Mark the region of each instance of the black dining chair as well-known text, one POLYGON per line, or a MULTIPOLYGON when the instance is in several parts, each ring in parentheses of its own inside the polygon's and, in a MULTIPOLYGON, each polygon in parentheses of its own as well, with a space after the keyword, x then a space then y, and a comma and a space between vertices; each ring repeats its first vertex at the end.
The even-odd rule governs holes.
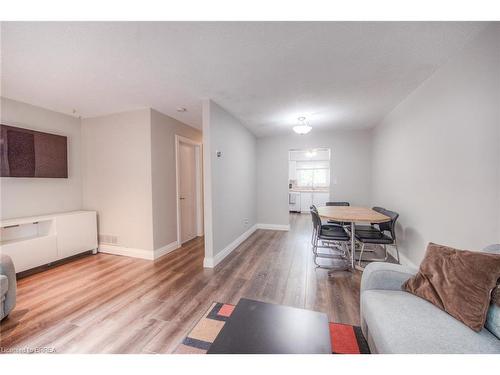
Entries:
MULTIPOLYGON (((336 202, 330 201, 332 202, 326 202, 325 205, 328 206, 350 206, 350 203, 348 202, 344 202, 338 201, 340 202, 336 202)), ((346 222, 341 222, 333 220, 328 220, 327 222, 330 224, 341 226, 347 226, 351 224, 346 222)))
MULTIPOLYGON (((333 224, 323 224, 320 217, 320 220, 322 224, 322 228, 327 229, 331 229, 330 227, 336 226, 333 224)), ((318 214, 318 218, 319 216, 319 215, 317 207, 315 205, 311 205, 310 207, 310 211, 313 211, 318 214)), ((314 247, 313 238, 314 240, 314 231, 313 233, 312 242, 314 247)), ((313 222, 313 229, 314 227, 314 220, 313 222)))
MULTIPOLYGON (((332 220, 328 220, 327 223, 328 224, 322 224, 323 227, 326 227, 339 226, 339 223, 338 225, 336 221, 334 224, 332 220)), ((311 205, 310 208, 311 211, 315 211, 319 215, 317 207, 315 205, 311 205)))
MULTIPOLYGON (((355 231, 358 232, 381 232, 377 223, 372 223, 369 225, 355 225, 355 231)), ((371 209, 377 212, 381 213, 386 210, 386 209, 382 207, 375 206, 371 209)))
POLYGON ((399 251, 397 246, 396 233, 395 226, 396 228, 396 222, 399 216, 398 212, 391 211, 381 207, 372 207, 373 210, 389 217, 389 221, 381 223, 374 223, 368 226, 356 226, 355 231, 355 237, 357 241, 361 243, 360 255, 358 259, 358 264, 360 265, 362 261, 387 261, 388 255, 387 246, 394 246, 396 250, 397 262, 400 263, 399 251), (385 258, 363 258, 363 254, 366 244, 376 244, 384 246, 385 258))
POLYGON ((317 262, 317 258, 323 258, 347 260, 348 258, 348 249, 347 245, 350 240, 350 235, 342 227, 334 225, 323 225, 320 217, 315 206, 313 204, 310 208, 313 226, 312 242, 312 246, 314 257, 314 262, 317 267, 331 269, 335 267, 325 267, 317 262), (334 251, 334 253, 324 253, 318 252, 318 248, 327 248, 334 251))
POLYGON ((350 203, 348 202, 326 202, 325 205, 328 206, 350 206, 350 203))

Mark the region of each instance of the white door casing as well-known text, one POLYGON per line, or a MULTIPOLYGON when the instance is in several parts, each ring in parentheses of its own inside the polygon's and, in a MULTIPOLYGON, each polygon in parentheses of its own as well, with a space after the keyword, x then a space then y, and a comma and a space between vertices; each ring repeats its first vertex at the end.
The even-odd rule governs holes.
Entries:
POLYGON ((192 140, 181 136, 175 135, 176 161, 177 216, 177 242, 181 244, 203 234, 202 191, 202 160, 201 143, 192 140))
POLYGON ((193 145, 183 142, 179 142, 179 194, 181 234, 181 244, 196 237, 197 232, 196 211, 196 189, 195 160, 195 149, 193 145))

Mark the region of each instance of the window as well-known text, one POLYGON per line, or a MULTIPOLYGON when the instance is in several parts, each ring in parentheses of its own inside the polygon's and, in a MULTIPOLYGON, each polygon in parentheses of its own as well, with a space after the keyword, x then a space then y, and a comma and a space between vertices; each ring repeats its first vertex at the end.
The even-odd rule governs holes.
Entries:
POLYGON ((329 161, 296 161, 296 183, 298 188, 321 189, 328 188, 330 184, 330 165, 329 161))

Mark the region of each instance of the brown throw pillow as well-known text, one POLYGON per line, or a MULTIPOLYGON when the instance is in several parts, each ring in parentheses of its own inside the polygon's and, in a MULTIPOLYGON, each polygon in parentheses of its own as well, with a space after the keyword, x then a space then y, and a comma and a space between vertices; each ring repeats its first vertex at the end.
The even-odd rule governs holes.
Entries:
POLYGON ((492 294, 492 290, 496 287, 497 281, 500 277, 500 255, 496 254, 472 251, 460 250, 445 246, 429 243, 425 257, 420 266, 418 273, 403 284, 403 289, 428 301, 451 315, 475 331, 480 331, 484 325, 492 294))

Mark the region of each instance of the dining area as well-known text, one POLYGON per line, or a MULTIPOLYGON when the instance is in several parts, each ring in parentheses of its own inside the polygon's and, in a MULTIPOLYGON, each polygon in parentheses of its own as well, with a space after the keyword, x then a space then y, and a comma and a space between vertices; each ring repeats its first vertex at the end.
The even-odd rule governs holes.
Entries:
POLYGON ((313 226, 312 229, 311 242, 315 265, 320 268, 325 268, 331 271, 342 270, 356 270, 363 271, 366 264, 372 262, 391 262, 400 263, 396 234, 396 223, 399 216, 397 212, 381 207, 367 207, 351 206, 349 202, 342 202, 330 201, 319 207, 311 204, 310 211, 313 226), (388 247, 393 247, 395 258, 390 254, 388 247), (325 259, 330 260, 325 263, 325 259))

